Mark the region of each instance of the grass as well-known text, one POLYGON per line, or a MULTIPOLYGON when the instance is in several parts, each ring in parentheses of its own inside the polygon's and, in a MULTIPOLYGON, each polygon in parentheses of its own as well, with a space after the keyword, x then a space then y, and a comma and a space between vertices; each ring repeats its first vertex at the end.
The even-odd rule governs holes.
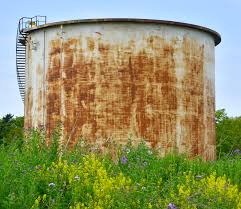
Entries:
POLYGON ((60 209, 65 208, 69 209, 92 208, 100 209, 113 208, 183 208, 230 208, 241 208, 241 163, 240 156, 229 158, 223 158, 213 162, 204 162, 199 158, 190 160, 183 156, 171 154, 163 158, 159 158, 156 150, 152 150, 147 147, 144 142, 140 143, 137 147, 132 146, 131 141, 126 145, 118 147, 117 156, 115 159, 110 151, 103 155, 98 148, 93 149, 82 141, 70 151, 61 152, 61 158, 59 158, 58 141, 58 134, 53 135, 53 143, 47 148, 44 141, 44 135, 35 131, 25 139, 25 143, 19 147, 18 143, 5 147, 0 147, 0 209, 22 209, 31 208, 48 209, 60 209))

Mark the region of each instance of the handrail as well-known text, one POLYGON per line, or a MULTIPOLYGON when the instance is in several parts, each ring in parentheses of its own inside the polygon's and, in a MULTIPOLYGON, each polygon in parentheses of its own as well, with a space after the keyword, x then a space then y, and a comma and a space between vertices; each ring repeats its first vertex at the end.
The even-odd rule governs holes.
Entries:
POLYGON ((36 15, 38 16, 30 17, 23 17, 19 19, 18 28, 19 28, 19 32, 20 34, 23 30, 28 29, 34 27, 40 26, 41 25, 46 24, 47 18, 48 17, 44 16, 36 15))
POLYGON ((25 82, 26 58, 26 45, 28 33, 26 30, 30 28, 39 26, 45 24, 46 24, 46 16, 35 16, 31 18, 29 17, 23 17, 19 19, 17 31, 16 44, 16 68, 17 78, 20 94, 22 98, 22 99, 24 103, 25 91, 25 82))

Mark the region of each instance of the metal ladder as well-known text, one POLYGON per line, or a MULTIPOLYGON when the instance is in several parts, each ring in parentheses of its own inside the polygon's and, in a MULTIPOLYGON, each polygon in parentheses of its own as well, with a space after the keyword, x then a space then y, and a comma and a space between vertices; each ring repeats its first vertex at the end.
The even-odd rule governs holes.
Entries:
POLYGON ((25 94, 25 89, 26 79, 25 81, 26 75, 26 46, 28 33, 25 31, 28 29, 39 26, 45 24, 46 24, 46 16, 35 16, 31 18, 29 17, 22 17, 19 21, 17 30, 16 43, 16 68, 17 78, 20 94, 23 102, 24 102, 25 94))

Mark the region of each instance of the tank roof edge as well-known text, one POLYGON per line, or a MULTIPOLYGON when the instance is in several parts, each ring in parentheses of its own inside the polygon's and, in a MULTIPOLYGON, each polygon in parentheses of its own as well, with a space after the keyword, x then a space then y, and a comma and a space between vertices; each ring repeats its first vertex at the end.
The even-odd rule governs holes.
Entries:
POLYGON ((25 32, 31 33, 33 31, 45 28, 57 26, 62 25, 72 24, 83 23, 92 23, 111 22, 124 22, 143 23, 154 23, 158 24, 169 25, 185 27, 194 29, 205 32, 211 34, 214 39, 215 45, 216 47, 221 41, 221 35, 217 32, 209 28, 193 24, 181 22, 171 21, 166 20, 146 19, 126 18, 103 18, 99 19, 79 19, 73 20, 61 21, 49 23, 35 27, 30 28, 25 30, 25 32))

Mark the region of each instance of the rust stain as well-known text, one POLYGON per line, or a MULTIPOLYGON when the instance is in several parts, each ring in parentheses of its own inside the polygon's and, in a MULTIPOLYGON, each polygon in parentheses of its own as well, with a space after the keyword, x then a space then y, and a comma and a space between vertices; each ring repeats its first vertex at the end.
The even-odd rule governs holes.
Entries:
POLYGON ((43 116, 42 118, 43 112, 43 81, 42 76, 43 78, 43 72, 40 64, 38 64, 37 69, 37 89, 38 87, 37 92, 37 118, 38 122, 37 123, 38 128, 42 128, 43 126, 43 116))
POLYGON ((87 40, 88 49, 91 51, 93 51, 95 46, 95 43, 93 38, 88 37, 87 40))
MULTIPOLYGON (((212 159, 214 155, 209 156, 205 151, 206 146, 210 151, 214 142, 215 127, 213 125, 213 117, 205 118, 204 87, 208 93, 213 86, 205 84, 204 75, 204 46, 199 44, 194 40, 184 36, 181 48, 183 58, 184 76, 181 83, 181 87, 177 87, 176 65, 175 61, 176 39, 167 40, 159 36, 150 36, 143 40, 143 48, 133 52, 138 47, 135 39, 130 40, 127 46, 102 40, 101 36, 84 38, 73 37, 63 41, 57 39, 50 42, 47 78, 46 109, 46 120, 47 134, 48 140, 52 131, 60 121, 64 129, 64 143, 69 143, 69 146, 73 146, 81 136, 87 139, 91 143, 103 143, 106 138, 115 138, 121 143, 127 142, 129 132, 136 138, 145 138, 151 147, 160 147, 167 152, 177 148, 176 139, 177 132, 176 127, 178 116, 181 122, 181 145, 193 156, 198 154, 203 155, 208 159, 212 159), (210 140, 205 144, 205 136, 204 132, 205 124, 211 125, 211 130, 207 133, 210 140), (180 104, 183 108, 184 114, 181 116, 177 115, 177 109, 180 104), (61 122, 61 108, 64 108, 65 114, 61 122), (61 84, 64 94, 61 99, 61 84), (87 54, 85 47, 87 45, 87 54)), ((213 116, 214 99, 211 92, 208 101, 212 107, 209 111, 213 116)))
POLYGON ((208 128, 206 129, 207 133, 207 140, 205 140, 206 144, 204 146, 204 155, 207 160, 212 160, 216 158, 215 154, 216 152, 216 143, 215 138, 216 140, 216 135, 215 128, 216 130, 215 121, 215 107, 214 88, 214 84, 209 80, 207 80, 205 88, 206 88, 207 96, 206 95, 207 101, 207 111, 206 109, 207 115, 206 124, 208 128))
POLYGON ((24 125, 25 129, 29 129, 32 128, 32 112, 33 102, 32 100, 33 96, 32 92, 32 88, 30 85, 27 89, 27 95, 26 93, 27 97, 25 98, 27 98, 25 102, 26 102, 25 105, 26 103, 25 108, 26 108, 25 113, 24 125))
MULTIPOLYGON (((25 112, 24 127, 25 129, 29 129, 32 128, 32 115, 33 101, 32 84, 32 73, 30 65, 27 72, 26 83, 26 90, 25 103, 24 108, 25 106, 25 112)), ((32 50, 30 45, 29 44, 27 49, 28 59, 28 64, 29 66, 32 62, 32 50)), ((29 36, 29 43, 31 43, 31 36, 29 36)))
POLYGON ((46 131, 47 143, 50 143, 49 139, 50 139, 52 132, 57 126, 60 121, 60 106, 61 102, 60 97, 60 79, 61 57, 61 39, 51 40, 50 44, 48 64, 48 69, 47 80, 48 86, 47 84, 46 101, 46 125, 47 129, 46 131))
POLYGON ((204 151, 204 124, 208 121, 205 121, 204 114, 204 59, 204 46, 199 44, 194 40, 184 36, 183 45, 183 52, 184 58, 183 58, 185 70, 185 74, 184 78, 182 82, 182 88, 183 92, 182 94, 183 106, 185 114, 181 121, 181 125, 186 128, 182 133, 182 143, 186 148, 189 152, 190 156, 202 155, 204 151))

